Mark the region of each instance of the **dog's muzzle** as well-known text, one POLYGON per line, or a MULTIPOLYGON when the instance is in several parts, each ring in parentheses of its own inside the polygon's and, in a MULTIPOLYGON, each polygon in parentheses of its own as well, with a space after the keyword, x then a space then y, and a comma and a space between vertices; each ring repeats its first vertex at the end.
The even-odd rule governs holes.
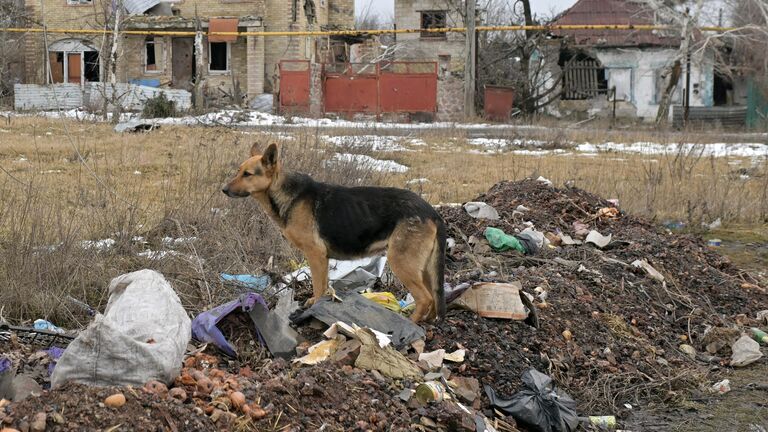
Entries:
POLYGON ((222 192, 229 197, 234 198, 240 198, 247 197, 250 195, 246 193, 244 194, 238 194, 231 191, 228 186, 222 189, 222 192))

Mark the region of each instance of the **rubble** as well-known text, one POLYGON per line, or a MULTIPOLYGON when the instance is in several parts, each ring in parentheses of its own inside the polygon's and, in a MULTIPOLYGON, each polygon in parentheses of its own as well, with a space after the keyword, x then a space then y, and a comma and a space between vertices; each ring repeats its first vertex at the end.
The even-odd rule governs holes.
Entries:
MULTIPOLYGON (((400 284, 368 277, 383 274, 378 264, 361 279, 369 293, 339 292, 343 303, 326 300, 291 317, 296 335, 283 334, 296 301, 300 304, 312 294, 309 281, 296 275, 286 283, 293 292, 285 299, 258 301, 259 327, 238 302, 215 326, 226 354, 212 344, 189 348, 180 375, 171 383, 149 382, 130 388, 92 388, 70 383, 51 391, 43 372, 33 377, 43 386, 43 395, 0 406, 0 427, 17 428, 30 425, 37 413, 46 413, 48 430, 126 428, 140 431, 158 427, 174 430, 493 430, 516 431, 514 418, 493 409, 485 388, 506 396, 518 395, 526 386, 532 398, 539 387, 557 386, 557 391, 572 398, 566 401, 564 431, 578 420, 589 425, 595 418, 619 427, 628 407, 668 400, 673 394, 709 388, 722 378, 712 376, 712 367, 730 366, 733 343, 758 323, 768 297, 757 281, 693 236, 677 234, 620 211, 611 203, 576 188, 560 189, 543 181, 501 182, 474 200, 496 208, 500 219, 475 219, 461 206, 438 208, 455 243, 447 250, 446 298, 453 302, 480 286, 500 287, 518 294, 512 303, 515 314, 480 314, 474 310, 452 306, 443 322, 413 328, 404 315, 406 293, 400 284), (546 236, 535 255, 492 250, 482 235, 489 226, 517 236, 526 230, 546 236), (272 334, 276 329, 290 340, 278 350, 261 333, 272 334), (595 231, 611 240, 597 247, 580 242, 595 231), (108 408, 104 400, 120 392, 126 400, 121 408, 108 408), (525 385, 520 376, 532 369, 547 373, 525 385), (423 397, 425 382, 438 391, 435 397, 423 397), (746 283, 759 289, 742 289, 746 283)), ((18 373, 29 371, 38 350, 0 337, 0 352, 17 353, 10 357, 18 373)), ((495 303, 485 300, 481 310, 493 310, 495 303)))

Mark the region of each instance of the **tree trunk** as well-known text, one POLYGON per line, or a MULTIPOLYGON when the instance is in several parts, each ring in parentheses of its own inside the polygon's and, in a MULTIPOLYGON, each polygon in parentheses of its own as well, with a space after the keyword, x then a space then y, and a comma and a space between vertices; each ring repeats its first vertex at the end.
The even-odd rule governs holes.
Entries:
MULTIPOLYGON (((523 102, 521 109, 527 114, 532 114, 535 110, 536 104, 532 97, 532 86, 530 72, 530 62, 532 55, 533 46, 532 41, 534 37, 534 31, 525 29, 525 42, 521 52, 521 68, 522 80, 521 97, 523 102)), ((520 0, 523 5, 525 24, 527 26, 533 25, 532 13, 529 0, 520 0)))
POLYGON ((203 61, 203 35, 199 18, 196 17, 196 32, 194 45, 195 59, 196 64, 194 88, 193 91, 194 107, 199 112, 203 110, 204 108, 203 83, 202 82, 204 62, 203 61))
MULTIPOLYGON (((121 37, 120 39, 121 15, 123 6, 121 1, 117 1, 114 12, 114 22, 112 44, 110 53, 109 68, 109 83, 111 87, 111 91, 110 98, 113 110, 112 123, 119 123, 121 112, 121 108, 117 88, 116 90, 117 78, 118 56, 120 47, 121 37)), ((104 113, 108 112, 105 106, 104 113)), ((103 97, 105 101, 108 99, 103 97)))

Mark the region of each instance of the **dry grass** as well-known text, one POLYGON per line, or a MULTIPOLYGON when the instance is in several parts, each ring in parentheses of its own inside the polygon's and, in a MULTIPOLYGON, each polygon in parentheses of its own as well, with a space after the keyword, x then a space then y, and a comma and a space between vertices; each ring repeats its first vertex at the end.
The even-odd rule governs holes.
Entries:
MULTIPOLYGON (((254 142, 278 141, 283 144, 286 165, 324 180, 344 184, 381 184, 404 187, 409 179, 428 177, 429 183, 407 186, 423 193, 432 202, 462 202, 474 197, 498 181, 543 175, 558 184, 568 181, 609 198, 619 198, 624 209, 656 218, 681 218, 695 224, 716 218, 753 224, 766 222, 768 211, 768 169, 763 161, 746 181, 731 173, 737 166, 724 159, 699 158, 694 155, 650 156, 603 154, 594 157, 552 155, 476 154, 459 131, 437 131, 417 136, 428 144, 416 147, 405 138, 400 142, 415 151, 380 154, 360 148, 331 148, 316 130, 291 130, 292 136, 218 128, 165 127, 148 133, 116 135, 110 125, 20 117, 0 126, 0 305, 0 319, 19 321, 43 317, 70 328, 87 323, 88 317, 69 300, 70 296, 103 310, 108 281, 119 274, 143 268, 157 268, 173 281, 190 313, 206 308, 232 296, 233 290, 218 281, 219 272, 239 273, 284 272, 290 260, 302 261, 251 200, 229 200, 220 191, 221 185, 235 170, 254 142), (337 151, 364 153, 410 166, 406 174, 382 174, 349 164, 324 164, 337 151), (109 249, 83 248, 82 240, 115 239, 115 245, 109 249), (194 241, 171 246, 163 243, 163 237, 196 237, 194 241), (265 268, 270 257, 274 257, 276 268, 265 268), (167 255, 147 254, 163 250, 167 255)), ((551 147, 567 147, 574 141, 604 142, 595 131, 536 130, 509 137, 545 140, 551 147)), ((683 138, 634 131, 624 140, 666 142, 683 138)), ((359 135, 360 131, 346 131, 347 135, 359 135)), ((615 131, 612 140, 623 139, 615 131)))

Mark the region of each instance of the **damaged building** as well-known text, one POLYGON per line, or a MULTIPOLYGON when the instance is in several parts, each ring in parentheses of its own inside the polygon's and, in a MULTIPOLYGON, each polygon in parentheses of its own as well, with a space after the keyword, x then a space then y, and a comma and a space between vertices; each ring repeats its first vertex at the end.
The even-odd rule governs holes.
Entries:
MULTIPOLYGON (((118 45, 116 78, 119 83, 131 83, 149 87, 191 90, 200 64, 204 94, 209 104, 246 102, 261 94, 275 92, 279 62, 284 59, 313 59, 316 55, 315 39, 309 36, 283 37, 212 35, 211 32, 292 32, 352 28, 354 21, 354 0, 206 0, 197 2, 146 0, 123 0, 125 18, 121 29, 136 33, 122 35, 118 45), (194 40, 189 34, 199 27, 204 34, 201 61, 196 60, 194 40)), ((89 83, 108 81, 109 74, 105 67, 111 35, 94 35, 50 33, 46 39, 41 32, 26 35, 24 74, 24 84, 70 83, 85 86, 89 83)), ((112 16, 112 2, 105 0, 26 0, 25 6, 36 22, 46 25, 48 29, 103 29, 112 16)))
MULTIPOLYGON (((551 71, 550 77, 562 76, 559 101, 548 107, 556 114, 565 115, 612 116, 614 97, 618 117, 652 119, 656 117, 660 102, 671 77, 671 67, 680 56, 680 37, 678 31, 616 30, 586 29, 572 30, 554 30, 548 44, 539 54, 545 57, 543 64, 551 71)), ((580 0, 555 20, 554 25, 656 25, 654 12, 640 3, 627 0, 580 0)), ((715 94, 723 84, 715 74, 714 57, 712 50, 696 50, 690 58, 690 107, 712 107, 715 103, 715 94)), ((685 82, 685 62, 683 62, 679 80, 671 97, 672 111, 678 111, 683 102, 685 82)))
MULTIPOLYGON (((441 120, 457 120, 463 117, 464 109, 464 77, 466 38, 463 32, 423 32, 397 34, 394 43, 394 57, 399 60, 436 62, 438 78, 437 85, 437 118, 441 120)), ((464 27, 463 16, 461 12, 466 8, 463 0, 395 0, 395 25, 397 29, 434 29, 464 27)))

